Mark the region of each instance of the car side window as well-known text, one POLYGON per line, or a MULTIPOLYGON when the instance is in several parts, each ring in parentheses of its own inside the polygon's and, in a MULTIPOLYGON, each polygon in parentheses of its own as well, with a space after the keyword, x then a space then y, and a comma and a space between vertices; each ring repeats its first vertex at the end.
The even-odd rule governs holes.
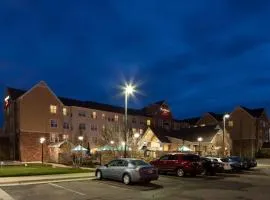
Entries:
POLYGON ((120 160, 117 162, 117 166, 120 167, 124 167, 128 166, 128 162, 124 160, 120 160))
POLYGON ((175 155, 169 155, 169 158, 167 159, 172 160, 177 160, 177 156, 175 155))
POLYGON ((164 155, 166 156, 163 156, 159 159, 162 160, 169 160, 169 155, 164 155))
POLYGON ((108 163, 108 167, 117 166, 118 162, 118 160, 114 160, 108 163))

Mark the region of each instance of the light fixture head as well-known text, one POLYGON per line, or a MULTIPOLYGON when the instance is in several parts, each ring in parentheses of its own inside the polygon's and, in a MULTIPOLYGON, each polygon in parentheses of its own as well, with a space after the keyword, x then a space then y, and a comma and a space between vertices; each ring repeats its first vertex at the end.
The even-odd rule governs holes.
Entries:
POLYGON ((139 133, 135 133, 134 136, 135 138, 139 138, 140 136, 140 134, 139 133))
POLYGON ((198 139, 196 139, 200 142, 204 140, 203 139, 202 137, 198 137, 198 139))
POLYGON ((45 137, 41 137, 40 139, 40 143, 43 144, 45 141, 45 137))
POLYGON ((121 145, 125 146, 125 142, 124 141, 120 143, 123 144, 121 145))
POLYGON ((110 144, 114 144, 114 141, 112 140, 111 139, 110 144))
POLYGON ((224 119, 227 119, 231 116, 229 114, 225 114, 224 117, 224 119))
POLYGON ((83 136, 78 136, 78 140, 82 141, 83 140, 83 136))
POLYGON ((133 95, 134 91, 135 93, 135 89, 136 87, 134 85, 130 84, 126 84, 125 89, 125 93, 129 95, 133 95))

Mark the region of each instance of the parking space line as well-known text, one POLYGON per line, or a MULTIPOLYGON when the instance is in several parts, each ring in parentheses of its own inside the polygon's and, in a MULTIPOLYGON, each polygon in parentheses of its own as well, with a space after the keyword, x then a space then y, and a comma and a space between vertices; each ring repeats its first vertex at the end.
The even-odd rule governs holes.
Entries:
POLYGON ((9 194, 0 188, 0 200, 14 200, 9 194))
POLYGON ((82 196, 85 196, 86 194, 79 192, 76 191, 65 187, 61 186, 57 184, 52 183, 48 183, 49 185, 59 188, 72 192, 82 196))

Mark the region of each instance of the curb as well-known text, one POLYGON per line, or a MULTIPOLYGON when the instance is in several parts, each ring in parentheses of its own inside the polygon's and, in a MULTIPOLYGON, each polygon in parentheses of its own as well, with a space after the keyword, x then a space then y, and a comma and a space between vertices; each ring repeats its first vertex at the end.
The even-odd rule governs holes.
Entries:
POLYGON ((0 187, 5 186, 11 186, 24 185, 41 184, 57 182, 67 182, 85 180, 91 180, 95 179, 95 176, 89 176, 87 177, 77 177, 63 178, 51 179, 35 180, 16 181, 4 182, 0 183, 0 187))

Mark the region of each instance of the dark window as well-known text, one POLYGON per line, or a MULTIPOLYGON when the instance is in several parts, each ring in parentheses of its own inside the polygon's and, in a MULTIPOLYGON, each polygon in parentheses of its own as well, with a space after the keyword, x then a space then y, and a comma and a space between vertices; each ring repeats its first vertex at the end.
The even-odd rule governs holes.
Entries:
POLYGON ((116 166, 117 166, 118 162, 118 160, 112 160, 114 161, 110 161, 108 164, 109 167, 116 166))
POLYGON ((86 113, 83 111, 79 111, 78 115, 81 117, 86 117, 86 113))
POLYGON ((178 160, 177 155, 169 155, 169 160, 178 160))
POLYGON ((183 160, 190 161, 196 161, 200 160, 200 157, 196 155, 183 155, 183 160))
POLYGON ((128 162, 125 160, 118 160, 117 166, 120 167, 124 167, 128 166, 128 162))
POLYGON ((50 121, 50 124, 52 128, 57 128, 57 120, 54 120, 54 119, 50 121))
POLYGON ((69 124, 66 122, 64 122, 63 127, 65 129, 69 129, 69 124))
POLYGON ((164 155, 166 156, 163 156, 159 159, 162 160, 169 160, 169 155, 164 155))
POLYGON ((86 128, 86 127, 84 123, 80 123, 82 124, 79 124, 79 129, 81 130, 85 130, 86 128))
POLYGON ((147 166, 150 165, 142 160, 131 160, 130 163, 135 166, 147 166))

